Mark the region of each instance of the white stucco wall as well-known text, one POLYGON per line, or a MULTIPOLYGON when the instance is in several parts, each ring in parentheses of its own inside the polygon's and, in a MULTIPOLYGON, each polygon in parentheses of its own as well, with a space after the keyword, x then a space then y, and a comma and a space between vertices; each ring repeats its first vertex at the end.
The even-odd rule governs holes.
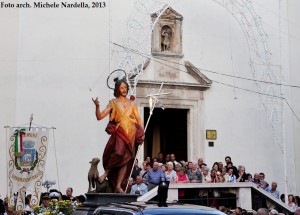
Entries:
MULTIPOLYGON (((300 15, 298 12, 297 8, 300 8, 300 2, 296 0, 291 0, 293 1, 288 1, 288 20, 290 20, 288 28, 289 28, 289 35, 290 33, 289 42, 289 52, 290 72, 291 82, 292 84, 296 83, 300 83, 300 79, 299 70, 300 63, 299 59, 300 53, 300 45, 299 41, 300 35, 300 30, 299 26, 294 24, 300 19, 300 15)), ((295 174, 296 188, 298 194, 300 191, 300 170, 299 172, 300 164, 300 158, 299 154, 300 148, 300 136, 296 134, 298 134, 300 130, 300 125, 298 120, 293 119, 291 123, 294 134, 291 138, 291 140, 294 144, 294 151, 295 157, 294 161, 295 167, 295 174)), ((294 109, 299 117, 300 104, 299 89, 291 89, 291 102, 294 109)))
MULTIPOLYGON (((217 129, 219 138, 215 141, 215 147, 211 148, 205 142, 205 161, 210 165, 215 161, 224 161, 225 155, 230 155, 235 165, 245 165, 247 172, 253 173, 258 172, 265 172, 268 182, 277 181, 281 192, 284 192, 284 158, 281 148, 274 143, 272 127, 267 124, 267 115, 259 99, 258 94, 228 87, 214 82, 212 88, 205 92, 205 129, 217 129)), ((202 72, 213 80, 243 88, 258 91, 253 82, 212 74, 206 70, 249 78, 253 78, 249 64, 249 53, 244 33, 236 20, 222 7, 211 2, 195 2, 194 7, 198 10, 190 10, 185 7, 178 6, 184 18, 183 31, 183 52, 186 58, 199 68, 203 68, 202 72)), ((272 57, 270 62, 273 70, 278 73, 282 67, 283 83, 287 84, 294 83, 294 85, 300 81, 290 82, 295 79, 289 76, 295 72, 289 68, 289 46, 288 23, 287 19, 278 16, 286 17, 287 10, 285 1, 279 1, 272 5, 270 1, 253 3, 255 11, 262 17, 263 26, 269 38, 268 42, 272 57)), ((298 181, 295 175, 298 169, 294 165, 295 147, 292 143, 297 134, 293 123, 299 124, 286 104, 284 102, 284 124, 283 128, 286 147, 286 166, 288 177, 288 193, 294 193, 298 181)), ((291 88, 285 87, 282 94, 291 105, 291 88)), ((299 114, 299 107, 292 105, 293 110, 299 114)), ((264 68, 257 66, 256 71, 264 68)))
MULTIPOLYGON (((109 30, 111 33, 112 41, 120 43, 126 27, 126 19, 131 11, 132 5, 129 1, 124 3, 114 1, 110 12, 112 17, 110 31, 109 27, 109 7, 98 9, 39 9, 35 8, 18 10, 14 9, 1 9, 0 19, 1 27, 1 86, 1 128, 1 169, 7 170, 5 151, 6 139, 4 125, 16 126, 28 123, 32 112, 34 117, 33 123, 48 127, 57 127, 50 134, 49 152, 46 167, 45 180, 56 180, 57 184, 54 188, 59 188, 64 192, 68 186, 74 187, 74 195, 86 193, 88 187, 87 180, 87 174, 89 167, 89 161, 94 157, 101 157, 108 136, 104 130, 107 120, 100 123, 96 120, 94 113, 94 105, 91 98, 98 95, 102 109, 107 105, 109 98, 109 91, 106 86, 106 79, 109 73, 109 30), (120 13, 121 8, 129 9, 120 13)), ((6 191, 6 175, 4 170, 0 182, 0 194, 5 197, 6 191)))
MULTIPOLYGON (((74 187, 74 195, 85 193, 88 185, 86 177, 89 167, 88 161, 94 157, 101 157, 108 136, 104 130, 107 120, 97 122, 94 115, 94 106, 90 98, 98 96, 103 109, 109 99, 109 91, 106 86, 106 79, 109 73, 109 47, 114 59, 120 54, 113 45, 109 46, 109 34, 112 42, 121 43, 126 29, 126 19, 132 11, 135 1, 119 1, 111 0, 111 9, 39 9, 35 8, 18 10, 14 9, 1 9, 0 18, 0 63, 0 98, 2 102, 0 110, 0 138, 2 149, 6 146, 4 125, 14 126, 29 123, 30 113, 34 114, 34 124, 57 128, 50 135, 49 153, 46 168, 45 179, 59 181, 60 189, 64 192, 68 186, 74 187)), ((218 137, 213 148, 207 147, 207 140, 204 144, 205 162, 210 165, 215 161, 224 161, 225 155, 230 155, 235 165, 244 164, 248 173, 265 172, 268 182, 277 181, 281 192, 284 188, 283 171, 283 156, 279 147, 274 144, 272 130, 266 121, 266 113, 261 104, 258 95, 213 83, 211 90, 205 91, 201 118, 205 129, 217 129, 218 137)), ((211 1, 179 1, 171 6, 183 16, 183 55, 198 68, 232 75, 253 78, 249 65, 249 54, 245 36, 235 19, 221 6, 211 1)), ((264 26, 269 36, 269 46, 272 53, 271 61, 276 71, 282 63, 283 68, 290 68, 283 71, 284 81, 292 80, 290 84, 299 85, 300 81, 297 71, 300 67, 298 58, 300 41, 283 33, 280 41, 280 28, 288 29, 291 34, 299 35, 299 27, 283 20, 280 27, 278 14, 287 11, 289 19, 295 23, 299 22, 298 10, 300 6, 297 0, 289 1, 288 8, 279 8, 279 1, 262 0, 259 4, 253 3, 254 7, 266 24, 264 26), (284 54, 290 55, 288 59, 281 59, 284 54)), ((288 192, 299 193, 299 165, 299 156, 294 156, 299 149, 299 122, 292 115, 289 109, 284 104, 287 150, 289 157, 288 162, 289 183, 288 192)), ((217 75, 201 70, 210 79, 257 91, 255 83, 217 75)), ((285 88, 294 109, 299 116, 300 105, 298 89, 285 88)), ((6 192, 6 174, 0 174, 0 193, 3 197, 6 192)), ((5 149, 0 150, 0 168, 6 170, 5 149)), ((112 64, 113 69, 117 66, 112 64)))
POLYGON ((18 22, 19 16, 17 11, 13 10, 5 10, 1 9, 0 18, 0 23, 1 35, 0 46, 2 47, 0 53, 0 96, 1 100, 0 115, 0 122, 1 126, 0 133, 1 146, 0 155, 1 162, 0 163, 0 169, 3 170, 1 174, 0 185, 0 194, 2 199, 6 194, 6 169, 7 165, 6 158, 6 151, 7 151, 5 139, 6 139, 4 125, 8 125, 10 123, 15 123, 16 117, 15 115, 16 111, 16 102, 15 98, 16 94, 17 70, 18 44, 18 22))

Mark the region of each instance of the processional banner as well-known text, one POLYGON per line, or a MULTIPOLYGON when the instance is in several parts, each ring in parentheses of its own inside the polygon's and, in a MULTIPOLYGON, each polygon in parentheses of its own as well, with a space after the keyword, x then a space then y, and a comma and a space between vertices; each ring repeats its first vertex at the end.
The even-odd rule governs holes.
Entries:
POLYGON ((25 202, 25 195, 30 193, 32 195, 30 205, 38 205, 42 187, 42 180, 43 180, 47 151, 49 133, 49 129, 35 128, 25 128, 9 128, 8 161, 8 194, 9 206, 11 207, 16 206, 15 210, 19 211, 23 210, 25 202))

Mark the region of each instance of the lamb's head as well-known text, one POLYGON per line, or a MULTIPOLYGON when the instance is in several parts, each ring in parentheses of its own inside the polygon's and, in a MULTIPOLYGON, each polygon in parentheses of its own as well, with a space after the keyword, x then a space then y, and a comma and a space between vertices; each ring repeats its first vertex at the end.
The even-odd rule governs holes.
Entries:
POLYGON ((98 158, 93 158, 89 163, 96 165, 100 162, 100 159, 98 158))

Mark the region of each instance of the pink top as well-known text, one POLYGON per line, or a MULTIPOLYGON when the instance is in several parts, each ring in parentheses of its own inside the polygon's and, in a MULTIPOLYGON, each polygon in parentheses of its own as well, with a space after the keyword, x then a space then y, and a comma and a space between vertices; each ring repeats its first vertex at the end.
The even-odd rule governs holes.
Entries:
POLYGON ((189 181, 187 174, 186 173, 182 176, 179 174, 177 174, 178 182, 180 183, 181 182, 185 182, 189 181))

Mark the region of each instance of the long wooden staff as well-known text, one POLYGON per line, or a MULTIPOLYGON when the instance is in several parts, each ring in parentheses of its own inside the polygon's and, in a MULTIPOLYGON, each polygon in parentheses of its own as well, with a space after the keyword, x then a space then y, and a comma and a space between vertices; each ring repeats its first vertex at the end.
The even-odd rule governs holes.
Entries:
MULTIPOLYGON (((147 128, 154 109, 157 101, 157 96, 162 95, 164 94, 160 94, 162 88, 164 83, 162 81, 162 83, 159 90, 157 94, 153 95, 149 95, 149 104, 150 114, 147 120, 147 121, 146 125, 144 129, 144 133, 146 133, 147 128), (154 98, 154 103, 153 101, 154 98)), ((139 145, 138 148, 134 161, 135 161, 140 150, 140 147, 143 143, 139 145)), ((130 172, 129 178, 131 176, 134 166, 134 162, 133 164, 130 172)), ((127 180, 127 182, 125 192, 127 191, 128 187, 129 180, 127 180)), ((169 94, 168 92, 167 94, 169 94)))

